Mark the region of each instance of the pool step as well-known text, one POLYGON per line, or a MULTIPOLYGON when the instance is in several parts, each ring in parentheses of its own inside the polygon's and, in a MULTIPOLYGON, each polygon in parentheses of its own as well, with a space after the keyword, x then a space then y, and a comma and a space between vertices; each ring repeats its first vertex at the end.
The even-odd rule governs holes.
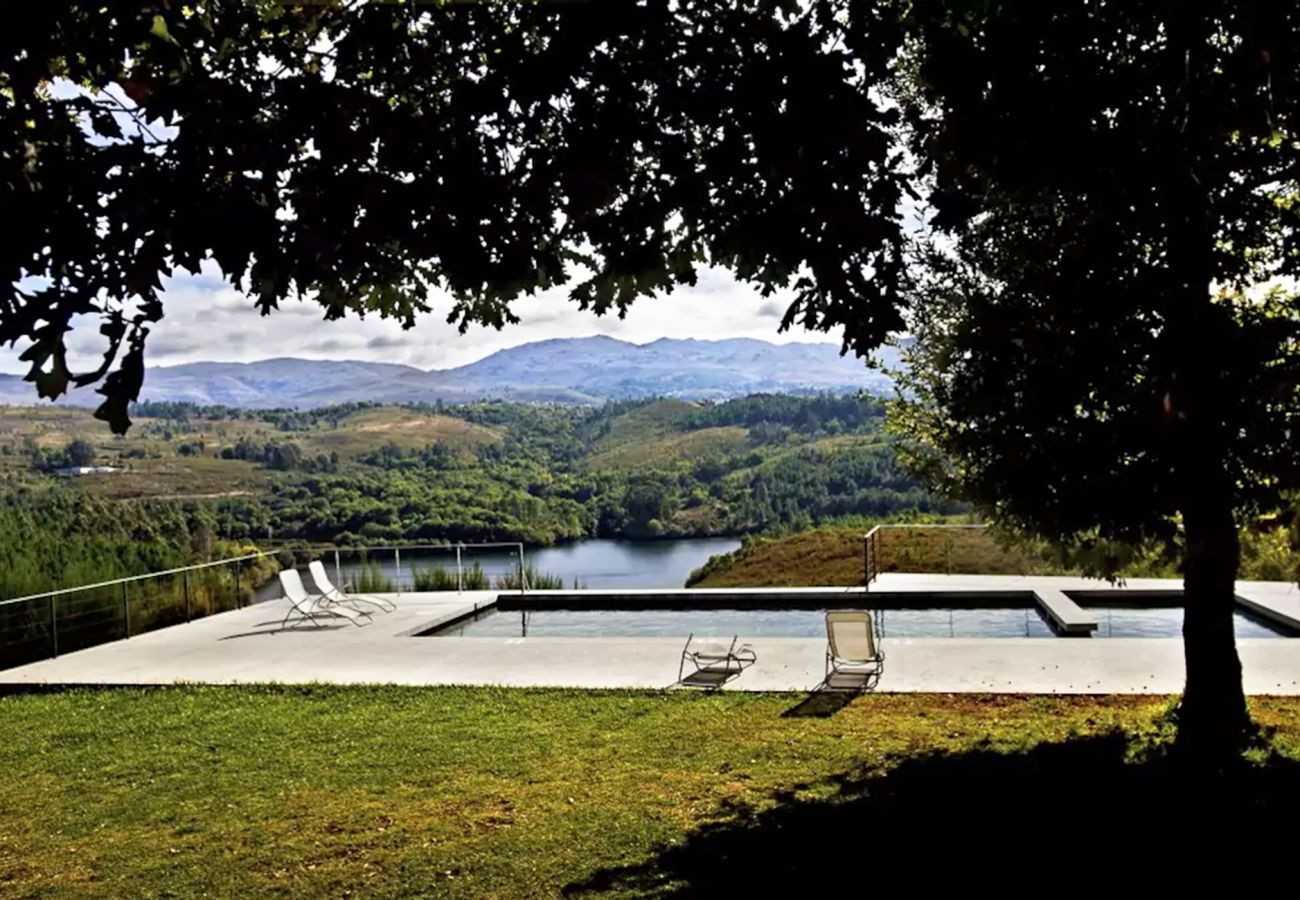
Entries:
POLYGON ((1238 584, 1235 594, 1236 603, 1253 614, 1293 632, 1300 632, 1300 597, 1295 586, 1290 584, 1281 585, 1271 584, 1238 584))
POLYGON ((1097 629, 1098 624, 1094 615, 1081 607, 1062 591, 1049 588, 1034 588, 1033 593, 1039 605, 1052 621, 1058 631, 1063 634, 1081 636, 1088 635, 1097 629))

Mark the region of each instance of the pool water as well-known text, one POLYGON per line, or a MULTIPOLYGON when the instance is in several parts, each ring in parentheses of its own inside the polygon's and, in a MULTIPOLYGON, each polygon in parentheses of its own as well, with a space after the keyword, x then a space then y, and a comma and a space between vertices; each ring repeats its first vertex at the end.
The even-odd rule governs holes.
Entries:
MULTIPOLYGON (((1179 607, 1108 607, 1086 606, 1087 610, 1095 616, 1098 622, 1095 637, 1149 637, 1153 638, 1180 637, 1183 620, 1183 609, 1179 607)), ((1233 613, 1236 638, 1267 638, 1288 637, 1289 633, 1239 611, 1233 613)))
MULTIPOLYGON (((608 610, 568 610, 508 611, 493 609, 433 632, 430 636, 501 637, 652 637, 721 636, 807 638, 820 638, 826 635, 825 610, 808 609, 608 610)), ((1055 634, 1036 608, 1020 608, 884 610, 881 629, 886 638, 938 637, 973 637, 986 638, 1051 637, 1055 634)))
MULTIPOLYGON (((820 638, 825 636, 825 609, 732 609, 502 610, 495 607, 456 623, 424 634, 439 637, 684 637, 690 635, 728 637, 820 638)), ((888 609, 881 612, 881 630, 884 638, 1050 638, 1058 635, 1037 607, 998 607, 971 609, 888 609)), ((1088 606, 1098 620, 1097 638, 1180 638, 1184 611, 1178 606, 1143 607, 1130 605, 1110 607, 1088 606)), ((1234 615, 1237 638, 1276 638, 1290 634, 1239 611, 1234 615)))

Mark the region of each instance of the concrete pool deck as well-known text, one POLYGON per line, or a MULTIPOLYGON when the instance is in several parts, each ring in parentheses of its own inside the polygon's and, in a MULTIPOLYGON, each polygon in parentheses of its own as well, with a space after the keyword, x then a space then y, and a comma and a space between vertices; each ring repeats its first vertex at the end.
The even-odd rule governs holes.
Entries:
MULTIPOLYGON (((684 638, 502 638, 496 637, 414 638, 415 634, 493 603, 498 592, 401 594, 396 612, 377 614, 371 626, 279 627, 287 607, 282 600, 260 604, 0 672, 0 686, 44 685, 151 685, 177 683, 233 684, 253 682, 436 685, 443 684, 604 688, 664 688, 675 684, 684 638)), ((1183 648, 1178 638, 915 638, 885 637, 886 664, 877 690, 903 692, 953 692, 1170 694, 1182 689, 1183 648)), ((752 638, 758 661, 724 686, 729 690, 812 690, 823 681, 825 640, 797 638, 752 638)), ((1103 583, 1076 578, 884 574, 872 587, 871 594, 1116 590, 1103 583)), ((1289 638, 1239 640, 1247 693, 1300 695, 1300 640, 1289 638)), ((1239 583, 1242 606, 1300 628, 1300 593, 1293 584, 1239 583)), ((861 589, 824 588, 769 591, 765 589, 723 590, 713 595, 843 597, 848 606, 861 589)), ((704 591, 632 591, 655 605, 679 605, 704 591)), ((1130 580, 1118 593, 1179 591, 1178 581, 1130 580)), ((609 591, 563 592, 574 606, 609 591)))

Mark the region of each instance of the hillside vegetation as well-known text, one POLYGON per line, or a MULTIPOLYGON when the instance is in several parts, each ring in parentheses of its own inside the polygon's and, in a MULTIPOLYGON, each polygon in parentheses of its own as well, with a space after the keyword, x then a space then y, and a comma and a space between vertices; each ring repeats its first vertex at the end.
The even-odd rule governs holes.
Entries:
POLYGON ((171 403, 138 403, 133 430, 119 439, 86 412, 67 408, 4 409, 0 415, 0 470, 10 491, 37 484, 57 492, 113 500, 208 502, 223 538, 356 543, 515 540, 543 543, 586 537, 654 537, 749 533, 951 509, 898 467, 891 441, 883 435, 884 408, 879 401, 847 397, 759 395, 716 404, 667 399, 619 402, 592 409, 497 402, 393 406, 357 403, 309 410, 245 410, 171 403), (49 473, 77 457, 122 470, 59 480, 49 473))
MULTIPOLYGON (((864 528, 840 528, 817 529, 783 536, 746 538, 738 551, 714 557, 690 576, 689 587, 861 586, 864 578, 864 528)), ((932 524, 920 525, 893 524, 879 530, 878 563, 880 572, 963 574, 1065 575, 1080 572, 1067 564, 1045 543, 1009 542, 990 529, 932 524)), ((1287 528, 1244 529, 1241 580, 1295 580, 1300 577, 1300 556, 1293 550, 1287 528)), ((1152 553, 1131 561, 1123 573, 1129 577, 1179 577, 1176 567, 1152 553)))

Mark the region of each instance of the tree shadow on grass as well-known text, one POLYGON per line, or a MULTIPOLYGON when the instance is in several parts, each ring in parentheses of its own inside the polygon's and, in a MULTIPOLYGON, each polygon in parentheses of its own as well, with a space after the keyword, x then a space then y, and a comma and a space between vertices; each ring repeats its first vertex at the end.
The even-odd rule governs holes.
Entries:
POLYGON ((1176 891, 1241 896, 1268 888, 1281 873, 1289 896, 1298 884, 1291 865, 1300 844, 1300 763, 1276 757, 1265 763, 1215 772, 1167 757, 1140 763, 1126 762, 1126 737, 1117 734, 1041 745, 1026 754, 1006 755, 988 750, 914 757, 879 776, 844 776, 832 782, 830 799, 804 799, 788 793, 773 796, 776 805, 759 811, 743 806, 732 820, 704 825, 679 845, 662 848, 645 864, 607 869, 565 889, 565 896, 582 897, 611 893, 639 896, 911 896, 1159 898, 1176 891))

